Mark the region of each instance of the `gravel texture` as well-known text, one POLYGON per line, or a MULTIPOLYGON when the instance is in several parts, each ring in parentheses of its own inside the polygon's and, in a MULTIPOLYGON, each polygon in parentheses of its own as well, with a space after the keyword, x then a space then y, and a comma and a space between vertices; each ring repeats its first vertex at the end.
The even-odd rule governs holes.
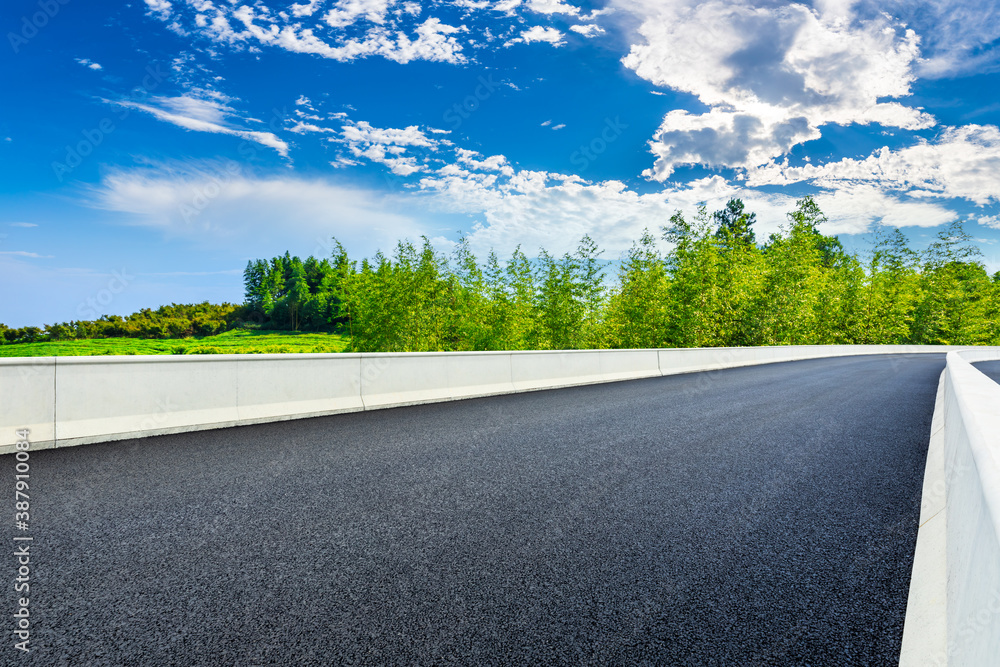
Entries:
MULTIPOLYGON (((898 658, 920 507, 922 475, 942 354, 802 361, 126 441, 31 453, 31 655, 3 646, 0 665, 428 665, 432 664, 895 665, 898 658)), ((3 487, 13 512, 13 456, 0 457, 3 487)), ((13 629, 14 592, 7 586, 7 622, 13 629)), ((9 556, 3 565, 13 580, 17 563, 9 556)), ((15 533, 9 524, 3 530, 8 545, 15 533)))

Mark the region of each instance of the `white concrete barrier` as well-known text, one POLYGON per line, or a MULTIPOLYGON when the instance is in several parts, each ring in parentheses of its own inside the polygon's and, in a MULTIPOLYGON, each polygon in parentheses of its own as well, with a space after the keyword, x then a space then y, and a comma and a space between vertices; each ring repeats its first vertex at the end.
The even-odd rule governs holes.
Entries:
POLYGON ((196 358, 145 356, 107 357, 67 357, 57 359, 55 391, 55 429, 59 445, 71 445, 163 433, 198 425, 232 424, 238 422, 236 360, 229 354, 200 360, 196 358))
POLYGON ((362 410, 360 373, 361 355, 264 355, 115 356, 0 359, 0 387, 3 399, 0 405, 0 453, 12 452, 16 429, 28 428, 32 450, 229 426, 362 410))
POLYGON ((901 667, 931 665, 994 666, 1000 658, 1000 460, 1000 386, 969 363, 979 361, 1000 360, 1000 347, 965 349, 949 352, 938 395, 924 485, 921 517, 900 660, 901 667))
POLYGON ((269 354, 265 355, 238 355, 236 368, 237 410, 239 423, 255 423, 277 419, 298 418, 364 410, 364 405, 361 396, 361 355, 298 354, 294 355, 269 354))
POLYGON ((29 429, 31 439, 44 443, 55 441, 55 357, 0 358, 0 414, 4 415, 0 422, 0 453, 12 452, 18 439, 15 430, 20 429, 29 429))
POLYGON ((30 440, 36 449, 363 410, 714 369, 753 364, 852 354, 915 352, 940 352, 948 348, 911 346, 786 346, 762 348, 738 348, 371 354, 123 356, 0 359, 0 453, 12 452, 17 428, 30 428, 30 440))
POLYGON ((579 384, 595 383, 601 381, 600 350, 587 350, 585 351, 569 351, 550 353, 542 351, 520 351, 511 353, 512 383, 516 390, 521 391, 542 389, 579 384))
POLYGON ((639 349, 635 350, 599 350, 599 374, 602 382, 653 377, 662 375, 659 362, 659 355, 657 350, 649 349, 639 349))
POLYGON ((382 353, 361 355, 362 400, 366 409, 383 408, 507 393, 512 393, 510 352, 486 352, 473 355, 466 353, 382 353))

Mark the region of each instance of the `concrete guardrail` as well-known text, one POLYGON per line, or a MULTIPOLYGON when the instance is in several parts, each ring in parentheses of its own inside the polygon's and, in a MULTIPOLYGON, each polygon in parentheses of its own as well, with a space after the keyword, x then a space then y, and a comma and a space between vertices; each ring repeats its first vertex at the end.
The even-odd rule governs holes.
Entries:
POLYGON ((966 349, 948 354, 938 391, 924 482, 920 522, 900 658, 901 667, 932 666, 993 666, 1000 663, 1000 480, 1000 386, 971 365, 973 361, 1000 360, 1000 347, 966 349))
POLYGON ((758 348, 722 348, 433 353, 133 356, 0 358, 0 454, 13 452, 17 429, 29 429, 33 450, 121 439, 424 403, 790 360, 857 354, 942 352, 950 348, 921 346, 781 346, 758 348))

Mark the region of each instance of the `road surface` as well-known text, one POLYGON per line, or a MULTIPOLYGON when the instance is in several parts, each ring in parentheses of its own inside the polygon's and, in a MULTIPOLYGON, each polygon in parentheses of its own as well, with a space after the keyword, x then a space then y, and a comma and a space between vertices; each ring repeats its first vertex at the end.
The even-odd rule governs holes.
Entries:
MULTIPOLYGON (((84 665, 581 664, 756 665, 891 665, 898 657, 918 522, 925 457, 942 354, 812 360, 369 412, 31 453, 31 655, 4 646, 4 664, 84 665)), ((0 457, 7 500, 13 512, 13 456, 0 457)), ((13 628, 14 593, 8 585, 8 624, 13 628)), ((5 567, 13 580, 16 560, 8 556, 5 567)))

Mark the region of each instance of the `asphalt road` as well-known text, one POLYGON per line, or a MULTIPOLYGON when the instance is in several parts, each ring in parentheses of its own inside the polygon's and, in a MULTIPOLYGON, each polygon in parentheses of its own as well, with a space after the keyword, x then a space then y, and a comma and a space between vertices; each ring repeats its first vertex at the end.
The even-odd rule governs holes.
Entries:
POLYGON ((987 362, 980 362, 973 364, 975 367, 998 383, 1000 383, 1000 361, 989 361, 987 362))
MULTIPOLYGON (((815 360, 463 401, 31 453, 31 655, 19 654, 5 628, 0 663, 15 665, 655 664, 668 665, 893 665, 897 664, 920 507, 922 475, 942 354, 815 360)), ((14 459, 0 456, 4 494, 12 506, 14 459)), ((8 610, 2 616, 13 630, 14 592, 6 583, 8 610)), ((0 559, 10 580, 17 570, 14 557, 0 559)))

